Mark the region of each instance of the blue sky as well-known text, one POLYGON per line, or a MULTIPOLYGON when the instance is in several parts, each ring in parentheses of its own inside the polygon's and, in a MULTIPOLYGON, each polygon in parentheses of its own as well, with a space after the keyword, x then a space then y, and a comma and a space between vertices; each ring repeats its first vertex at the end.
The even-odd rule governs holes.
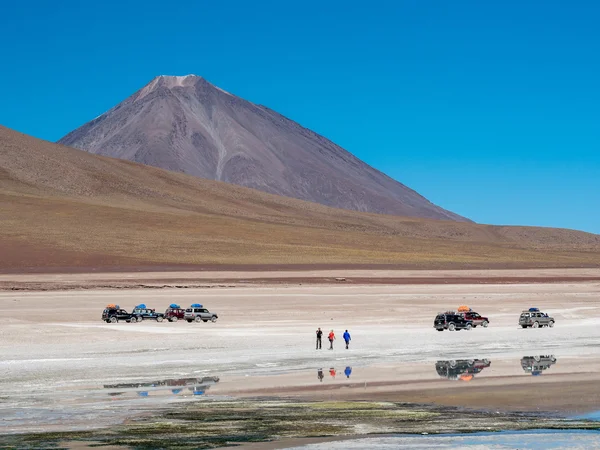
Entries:
POLYGON ((482 223, 538 225, 574 228, 600 233, 600 7, 600 1, 480 1, 412 0, 359 2, 330 0, 293 2, 271 1, 122 1, 84 2, 33 1, 4 3, 0 17, 2 49, 0 124, 49 140, 56 140, 130 95, 157 75, 198 74, 231 93, 270 107, 329 138, 372 165, 428 197, 433 202, 482 223))

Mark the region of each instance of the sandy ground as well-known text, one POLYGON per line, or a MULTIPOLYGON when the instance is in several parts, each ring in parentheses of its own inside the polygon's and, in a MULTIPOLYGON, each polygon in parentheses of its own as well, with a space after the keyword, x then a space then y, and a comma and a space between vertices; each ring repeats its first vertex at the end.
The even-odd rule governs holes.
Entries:
POLYGON ((426 402, 472 407, 556 411, 568 414, 600 410, 600 346, 600 282, 573 282, 545 284, 354 285, 304 286, 258 286, 207 289, 121 290, 102 290, 35 292, 0 292, 0 316, 4 319, 0 331, 0 432, 10 432, 102 426, 153 410, 171 403, 232 396, 278 395, 305 398, 342 399, 367 399, 426 402), (118 303, 127 310, 142 302, 161 311, 174 301, 185 306, 198 301, 220 315, 218 323, 154 322, 105 324, 99 318, 106 303, 118 303), (431 327, 436 312, 465 304, 490 318, 490 328, 456 332, 437 332, 431 327), (215 376, 221 381, 203 387, 204 395, 195 395, 187 388, 174 394, 170 388, 152 389, 121 389, 120 395, 103 385, 215 376), (465 360, 480 364, 485 358, 489 364, 467 382, 439 376, 435 363, 465 360), (556 327, 524 330, 516 326, 520 310, 534 305, 556 317, 556 327), (522 357, 554 354, 556 361, 538 377, 522 368, 522 357), (334 350, 315 350, 313 336, 317 325, 325 330, 334 329, 338 336, 334 350), (346 327, 352 334, 351 349, 344 350, 340 337, 346 327), (325 374, 322 381, 316 376, 320 367, 325 374), (352 370, 349 379, 344 373, 348 366, 352 370))
POLYGON ((191 270, 76 273, 36 273, 22 274, 0 273, 0 290, 56 290, 138 288, 184 288, 233 287, 249 285, 331 284, 388 285, 429 284, 488 284, 545 283, 595 281, 600 281, 600 269, 589 268, 571 269, 539 269, 451 270, 404 270, 388 268, 366 269, 348 268, 328 269, 315 267, 311 269, 306 267, 301 270, 280 265, 279 270, 268 269, 262 266, 248 266, 245 271, 232 266, 229 270, 191 270))

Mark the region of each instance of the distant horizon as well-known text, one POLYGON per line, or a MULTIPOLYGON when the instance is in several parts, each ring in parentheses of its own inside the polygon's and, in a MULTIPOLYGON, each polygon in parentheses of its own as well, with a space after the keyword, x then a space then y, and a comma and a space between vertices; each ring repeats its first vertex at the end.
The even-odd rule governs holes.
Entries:
POLYGON ((576 229, 600 234, 600 169, 600 88, 597 81, 600 77, 600 5, 576 2, 567 6, 556 3, 508 2, 500 6, 467 1, 451 5, 440 2, 429 8, 411 1, 365 9, 336 1, 323 5, 309 0, 301 9, 270 2, 252 6, 237 1, 238 7, 181 2, 164 11, 151 1, 126 3, 116 14, 108 1, 94 8, 69 1, 56 5, 37 0, 26 5, 11 4, 0 19, 0 36, 11 43, 4 58, 12 67, 0 73, 0 83, 7 88, 0 112, 0 124, 52 143, 125 99, 157 77, 195 75, 232 94, 274 110, 338 144, 373 167, 414 190, 437 205, 480 223, 576 229))

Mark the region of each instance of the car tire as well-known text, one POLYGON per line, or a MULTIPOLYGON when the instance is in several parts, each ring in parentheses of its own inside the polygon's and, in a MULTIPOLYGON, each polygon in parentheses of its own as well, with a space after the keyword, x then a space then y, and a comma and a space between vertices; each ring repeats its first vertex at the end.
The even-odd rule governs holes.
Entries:
POLYGON ((469 331, 472 329, 472 325, 471 324, 467 324, 465 328, 468 332, 469 331))
POLYGON ((489 324, 487 321, 484 321, 481 325, 485 328, 487 328, 489 324))
POLYGON ((164 320, 163 316, 157 316, 156 321, 158 322, 162 322, 164 320))
POLYGON ((178 320, 179 319, 175 316, 171 318, 170 321, 173 322, 177 322, 178 320))
POLYGON ((450 362, 449 360, 449 366, 452 368, 456 367, 456 363, 457 364, 455 360, 451 360, 450 362))
POLYGON ((456 329, 456 325, 454 323, 450 323, 449 325, 448 323, 448 330, 451 331, 455 331, 456 329))
POLYGON ((548 325, 550 328, 554 327, 554 321, 550 321, 548 325))
POLYGON ((108 320, 110 320, 110 323, 117 323, 118 321, 118 319, 117 318, 113 316, 114 317, 112 317, 108 320))
POLYGON ((217 319, 217 317, 212 317, 211 320, 212 323, 216 323, 217 319))
POLYGON ((533 323, 532 328, 539 328, 539 321, 538 323, 537 321, 533 323))
POLYGON ((200 316, 196 316, 195 321, 196 322, 198 323, 202 321, 202 318, 200 316))

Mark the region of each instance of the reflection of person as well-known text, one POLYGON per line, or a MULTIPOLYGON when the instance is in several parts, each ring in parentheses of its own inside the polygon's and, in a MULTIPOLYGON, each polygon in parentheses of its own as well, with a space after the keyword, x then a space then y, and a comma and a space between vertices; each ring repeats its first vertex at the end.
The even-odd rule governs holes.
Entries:
POLYGON ((336 372, 335 368, 330 368, 329 372, 331 377, 335 378, 336 374, 336 372))
POLYGON ((352 372, 352 368, 349 366, 348 365, 345 369, 344 374, 345 374, 347 378, 349 378, 352 372))
POLYGON ((321 349, 322 335, 323 333, 320 326, 316 332, 316 349, 321 349))
POLYGON ((333 330, 331 330, 328 336, 328 337, 330 344, 330 350, 333 350, 333 342, 335 339, 335 335, 333 330))
POLYGON ((351 339, 350 332, 349 334, 348 330, 345 330, 344 335, 343 333, 343 338, 344 340, 346 345, 346 349, 350 348, 349 347, 349 344, 351 339))
POLYGON ((324 374, 322 368, 318 369, 318 378, 320 382, 322 382, 324 377, 324 374))

